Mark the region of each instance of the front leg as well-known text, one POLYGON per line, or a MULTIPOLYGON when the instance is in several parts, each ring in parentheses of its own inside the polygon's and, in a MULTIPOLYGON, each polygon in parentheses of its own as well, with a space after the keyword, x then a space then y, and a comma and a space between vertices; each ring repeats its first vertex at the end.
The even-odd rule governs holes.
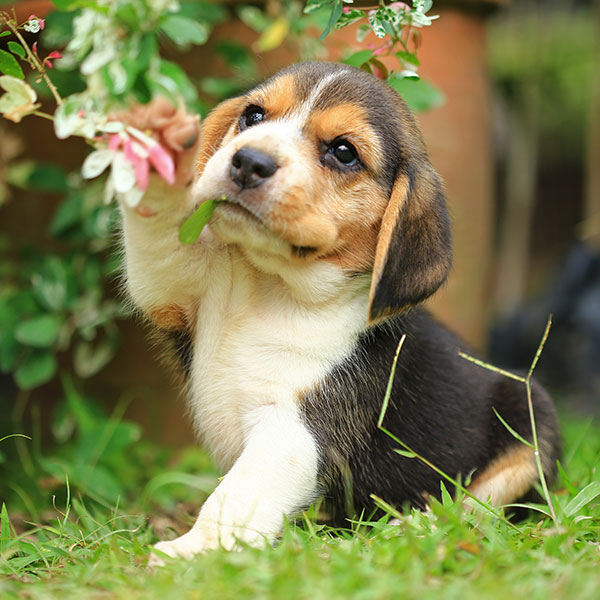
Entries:
MULTIPOLYGON (((155 548, 171 556, 189 558, 199 553, 220 547, 230 550, 245 544, 260 547, 273 541, 281 531, 285 517, 292 516, 315 499, 318 492, 317 480, 318 454, 315 440, 302 422, 295 407, 281 407, 269 405, 259 408, 252 416, 253 424, 249 429, 244 449, 234 465, 202 507, 196 522, 189 532, 172 541, 158 543, 155 548)), ((150 566, 162 564, 162 560, 153 554, 149 562, 150 566)))
POLYGON ((194 178, 196 157, 199 149, 199 126, 197 118, 173 106, 163 99, 159 99, 146 106, 138 106, 115 117, 141 130, 152 133, 172 156, 176 165, 174 185, 170 185, 154 174, 140 203, 134 208, 122 204, 127 289, 137 307, 162 329, 179 329, 187 325, 198 297, 209 278, 207 273, 218 244, 211 244, 208 230, 194 245, 183 245, 179 239, 179 227, 194 210, 194 200, 190 192, 191 184, 194 178))

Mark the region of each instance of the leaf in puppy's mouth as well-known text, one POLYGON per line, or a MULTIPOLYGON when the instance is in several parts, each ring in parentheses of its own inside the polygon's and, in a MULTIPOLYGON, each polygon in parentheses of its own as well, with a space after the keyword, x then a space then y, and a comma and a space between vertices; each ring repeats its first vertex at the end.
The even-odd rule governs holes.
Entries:
POLYGON ((197 209, 181 226, 179 232, 179 239, 184 244, 190 244, 196 241, 205 226, 209 220, 216 206, 221 202, 226 201, 224 196, 220 200, 214 199, 203 202, 197 209))

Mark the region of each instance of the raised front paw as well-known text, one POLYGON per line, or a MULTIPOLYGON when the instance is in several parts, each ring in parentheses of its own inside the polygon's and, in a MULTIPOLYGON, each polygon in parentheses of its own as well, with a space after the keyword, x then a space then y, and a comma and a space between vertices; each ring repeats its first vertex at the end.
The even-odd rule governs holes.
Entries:
POLYGON ((163 148, 167 150, 173 159, 175 165, 174 184, 181 186, 186 186, 193 180, 195 162, 199 146, 200 130, 198 117, 187 113, 183 107, 176 107, 164 98, 158 98, 145 105, 136 105, 126 111, 113 115, 113 118, 139 130, 145 134, 154 138, 163 148))

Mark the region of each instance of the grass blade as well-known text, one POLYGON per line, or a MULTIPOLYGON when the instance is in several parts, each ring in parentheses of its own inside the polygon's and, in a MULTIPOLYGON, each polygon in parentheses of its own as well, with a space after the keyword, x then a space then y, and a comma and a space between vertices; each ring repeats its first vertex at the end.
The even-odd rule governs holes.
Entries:
POLYGON ((585 506, 597 497, 600 496, 600 481, 594 481, 589 484, 578 493, 567 505, 564 510, 565 514, 569 517, 573 516, 585 506))
POLYGON ((509 432, 514 437, 525 445, 534 450, 534 445, 526 440, 511 427, 501 416, 496 410, 496 409, 492 407, 492 410, 503 425, 509 432))
POLYGON ((388 407, 395 375, 398 358, 403 345, 406 338, 406 334, 403 334, 398 344, 393 361, 384 398, 377 425, 378 428, 381 428, 388 407))

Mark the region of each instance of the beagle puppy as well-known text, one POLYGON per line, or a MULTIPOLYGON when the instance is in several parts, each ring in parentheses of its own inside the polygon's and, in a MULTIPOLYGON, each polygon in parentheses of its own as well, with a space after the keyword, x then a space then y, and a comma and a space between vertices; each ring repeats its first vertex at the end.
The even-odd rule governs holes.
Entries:
MULTIPOLYGON (((498 507, 528 495, 538 478, 533 451, 513 437, 492 409, 523 437, 532 439, 524 385, 468 362, 457 354, 463 343, 417 307, 443 284, 451 267, 451 233, 442 184, 430 161, 420 132, 405 102, 389 85, 358 69, 334 63, 302 63, 286 69, 243 95, 223 102, 205 119, 195 142, 195 120, 161 102, 131 111, 130 123, 158 134, 177 159, 177 184, 173 187, 154 180, 137 209, 122 205, 127 286, 135 305, 172 342, 184 377, 196 432, 226 473, 201 509, 194 527, 182 537, 155 546, 164 554, 186 558, 216 547, 260 546, 275 540, 285 521, 322 496, 333 522, 374 509, 371 493, 398 507, 425 507, 427 495, 440 496, 440 476, 424 463, 394 453, 397 443, 376 427, 398 341, 405 334, 383 426, 449 475, 470 478, 470 493, 498 507), (183 246, 178 237, 179 227, 201 202, 222 198, 196 243, 183 246)), ((534 385, 533 400, 544 472, 553 477, 560 444, 555 412, 549 396, 534 385)))

